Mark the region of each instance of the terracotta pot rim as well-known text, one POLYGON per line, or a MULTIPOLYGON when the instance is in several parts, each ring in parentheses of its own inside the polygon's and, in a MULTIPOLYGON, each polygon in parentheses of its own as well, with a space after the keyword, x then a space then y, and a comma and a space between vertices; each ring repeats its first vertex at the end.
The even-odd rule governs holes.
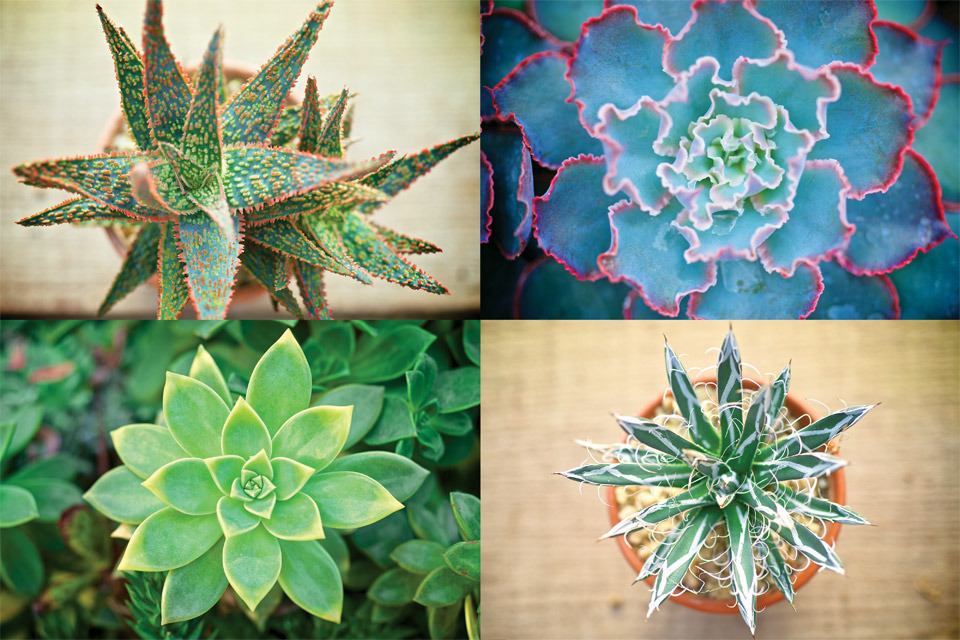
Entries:
MULTIPOLYGON (((721 600, 691 593, 685 590, 678 594, 673 595, 668 599, 678 604, 704 612, 718 614, 737 614, 738 610, 734 600, 721 600)), ((794 415, 801 418, 802 426, 806 426, 818 418, 806 402, 799 399, 789 392, 784 403, 794 415)), ((827 476, 829 483, 828 495, 834 503, 845 505, 845 477, 842 468, 827 476)), ((644 563, 635 552, 624 536, 620 536, 616 539, 620 549, 628 563, 635 572, 640 573, 644 563)), ((792 574, 794 592, 798 591, 820 570, 820 566, 811 561, 804 570, 792 574)), ((785 599, 779 589, 772 588, 757 598, 756 607, 759 611, 785 599)), ((608 514, 612 526, 620 522, 614 486, 607 486, 608 514)), ((842 525, 837 522, 825 522, 826 530, 822 540, 828 544, 835 544, 842 525)), ((661 405, 663 398, 672 394, 668 388, 662 395, 653 400, 637 415, 641 417, 652 418, 657 407, 661 405)), ((716 377, 712 375, 696 376, 695 384, 716 382, 716 377)), ((744 387, 756 389, 762 385, 751 378, 743 378, 744 387)), ((656 576, 651 576, 644 580, 652 588, 656 576)), ((839 447, 835 444, 830 445, 831 454, 839 452, 839 447)))

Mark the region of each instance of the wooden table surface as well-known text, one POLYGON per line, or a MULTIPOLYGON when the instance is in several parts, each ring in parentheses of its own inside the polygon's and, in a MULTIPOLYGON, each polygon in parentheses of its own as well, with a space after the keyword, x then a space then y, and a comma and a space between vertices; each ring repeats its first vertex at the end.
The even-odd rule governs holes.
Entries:
MULTIPOLYGON (((9 169, 22 162, 92 153, 106 122, 120 107, 112 59, 103 36, 93 0, 0 0, 0 275, 0 312, 7 317, 20 314, 86 316, 96 312, 122 262, 102 230, 87 228, 22 228, 13 221, 64 201, 68 193, 19 185, 9 169)), ((392 148, 407 154, 479 130, 476 89, 479 79, 479 24, 475 2, 443 0, 340 0, 332 9, 293 92, 301 96, 307 74, 316 75, 321 96, 340 91, 345 86, 356 93, 352 158, 370 157, 392 148)), ((450 297, 412 291, 379 279, 372 288, 333 274, 327 277, 327 294, 337 317, 412 316, 479 314, 480 288, 477 217, 479 142, 455 153, 375 215, 381 224, 440 245, 444 253, 413 258, 415 263, 450 289, 450 297)), ((225 28, 225 59, 259 68, 298 27, 317 4, 316 0, 290 0, 268 3, 252 0, 166 0, 164 22, 173 53, 185 64, 197 63, 218 24, 225 28)), ((108 16, 123 28, 140 47, 144 0, 99 0, 108 16)), ((144 284, 114 309, 113 316, 156 317, 156 291, 144 284)), ((232 307, 232 316, 274 315, 264 295, 253 304, 232 307)))
MULTIPOLYGON (((668 602, 645 621, 650 591, 646 584, 630 585, 634 577, 614 540, 593 542, 608 529, 607 511, 594 489, 550 474, 578 466, 586 457, 574 438, 611 443, 622 436, 610 413, 633 413, 667 387, 663 361, 663 333, 689 369, 712 366, 726 330, 723 322, 539 322, 483 321, 483 380, 482 498, 484 506, 483 638, 750 638, 740 615, 709 615, 668 602)), ((836 546, 848 575, 821 572, 795 596, 796 612, 782 602, 759 614, 756 638, 955 638, 960 637, 958 575, 960 416, 958 405, 958 325, 954 322, 766 322, 734 323, 743 359, 764 372, 777 372, 792 358, 792 392, 821 401, 836 409, 848 404, 883 403, 848 432, 841 445, 847 468, 847 503, 876 526, 844 526, 836 546)))

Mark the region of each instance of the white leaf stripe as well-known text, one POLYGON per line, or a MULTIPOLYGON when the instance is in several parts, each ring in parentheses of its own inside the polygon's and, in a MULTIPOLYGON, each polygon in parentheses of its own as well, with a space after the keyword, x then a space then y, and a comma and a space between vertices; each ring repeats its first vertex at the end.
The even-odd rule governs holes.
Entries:
POLYGON ((740 497, 760 514, 766 518, 782 526, 793 528, 795 521, 790 515, 787 509, 762 489, 753 481, 748 479, 745 484, 746 490, 740 497))
POLYGON ((601 539, 614 537, 628 533, 637 529, 649 527, 685 511, 710 504, 711 499, 704 480, 692 486, 689 490, 643 508, 630 516, 622 520, 601 537, 601 539))
POLYGON ((775 499, 788 510, 824 520, 840 522, 844 524, 857 525, 870 524, 867 520, 847 507, 822 499, 806 495, 785 486, 779 486, 775 499))
POLYGON ((844 571, 839 558, 831 547, 827 545, 811 531, 800 523, 796 523, 793 530, 772 523, 771 528, 787 542, 807 557, 813 562, 842 575, 844 571))
POLYGON ((773 541, 771 534, 768 531, 763 541, 767 549, 766 566, 769 575, 771 579, 787 600, 788 602, 792 603, 794 598, 794 592, 789 572, 787 568, 785 560, 776 544, 773 541))
POLYGON ((734 585, 733 591, 741 614, 753 634, 755 630, 757 580, 753 550, 749 527, 749 508, 741 502, 733 502, 723 513, 729 538, 729 547, 731 551, 730 569, 734 585))
POLYGON ((710 451, 716 450, 720 444, 717 432, 704 415, 696 391, 680 361, 669 345, 665 343, 665 351, 666 367, 671 389, 681 413, 691 426, 691 434, 697 444, 710 451))
POLYGON ((685 525, 683 531, 671 547, 655 582, 652 592, 647 618, 665 601, 680 582, 713 527, 721 516, 720 509, 713 507, 704 507, 685 525))
POLYGON ((812 451, 822 446, 850 427, 857 423, 866 413, 877 405, 849 407, 833 413, 797 431, 776 443, 776 452, 778 457, 794 456, 805 451, 812 451))
POLYGON ((765 428, 771 402, 771 386, 764 386, 754 395, 744 423, 740 440, 731 457, 731 466, 738 472, 745 472, 751 467, 765 428))
POLYGON ((813 478, 830 473, 848 464, 847 461, 829 454, 821 452, 815 452, 762 463, 754 464, 754 472, 758 484, 762 485, 772 480, 779 482, 809 478, 813 478))
POLYGON ((623 463, 600 463, 587 465, 561 473, 564 477, 589 484, 609 486, 623 486, 646 485, 673 487, 684 487, 689 484, 691 468, 684 464, 672 464, 668 465, 623 463))
POLYGON ((615 418, 623 430, 639 442, 666 454, 680 459, 684 458, 682 451, 691 448, 703 451, 701 447, 675 432, 657 423, 647 419, 615 414, 615 418))
POLYGON ((659 572, 663 564, 670 549, 681 533, 682 529, 678 527, 670 531, 658 545, 643 566, 634 583, 656 574, 659 572))
POLYGON ((728 333, 723 343, 718 361, 717 370, 718 399, 721 434, 721 450, 725 451, 735 446, 739 439, 742 428, 742 392, 741 361, 738 345, 731 329, 728 333))

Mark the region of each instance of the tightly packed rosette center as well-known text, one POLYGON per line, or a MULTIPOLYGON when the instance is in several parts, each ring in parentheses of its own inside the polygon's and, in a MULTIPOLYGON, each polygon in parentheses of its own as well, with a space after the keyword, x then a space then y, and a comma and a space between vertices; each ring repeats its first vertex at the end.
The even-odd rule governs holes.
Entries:
POLYGON ((277 583, 293 602, 317 617, 339 622, 344 593, 339 570, 330 553, 318 541, 326 538, 324 528, 351 529, 371 524, 404 507, 375 479, 356 471, 338 470, 334 463, 347 441, 354 407, 310 406, 312 383, 309 364, 289 329, 261 358, 253 372, 245 395, 230 405, 231 394, 218 367, 201 346, 188 376, 168 372, 163 394, 163 424, 133 424, 116 429, 111 434, 122 465, 103 475, 85 496, 94 507, 112 519, 135 528, 118 566, 121 571, 168 571, 161 606, 164 624, 196 617, 217 603, 228 585, 252 611, 277 583))
MULTIPOLYGON (((489 108, 485 113, 482 228, 507 260, 516 260, 532 243, 580 281, 626 283, 650 313, 675 317, 684 309, 689 317, 808 317, 824 297, 832 308, 846 302, 850 314, 898 316, 897 292, 887 276, 954 235, 945 218, 940 184, 928 162, 910 146, 935 107, 941 82, 940 61, 943 44, 923 39, 907 29, 877 20, 873 2, 698 1, 691 3, 580 3, 579 28, 563 31, 547 2, 533 2, 532 16, 495 8, 484 16, 484 54, 489 108), (539 167, 555 172, 545 193, 533 197, 539 167), (506 34, 525 32, 525 45, 507 44, 506 34)), ((514 309, 529 310, 530 299, 548 299, 544 260, 528 267, 521 278, 514 309)), ((551 275, 556 298, 575 283, 551 275)))

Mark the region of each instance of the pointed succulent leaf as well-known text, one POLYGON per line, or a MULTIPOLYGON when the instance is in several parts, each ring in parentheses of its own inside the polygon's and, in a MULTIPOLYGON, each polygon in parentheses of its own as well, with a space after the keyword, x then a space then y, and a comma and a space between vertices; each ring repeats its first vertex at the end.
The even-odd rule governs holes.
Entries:
POLYGON ((776 500, 787 510, 823 520, 839 522, 844 524, 857 525, 871 524, 864 518, 844 505, 837 504, 827 500, 803 494, 785 485, 780 485, 775 495, 776 500))
POLYGON ((269 224, 250 227, 247 233, 249 239, 267 249, 309 264, 325 268, 334 262, 333 258, 309 240, 305 234, 288 220, 278 220, 269 224))
POLYGON ((743 427, 740 438, 730 456, 730 468, 739 473, 744 473, 752 467, 758 449, 768 426, 768 418, 772 412, 773 396, 773 390, 771 386, 762 386, 751 398, 751 404, 744 418, 743 427))
POLYGON ((285 289, 289 283, 289 274, 287 270, 286 257, 282 254, 273 251, 255 243, 247 243, 241 256, 241 262, 261 284, 272 293, 285 289))
POLYGON ((396 397, 388 396, 384 400, 383 409, 376 423, 364 440, 367 444, 384 444, 415 437, 417 432, 410 409, 402 399, 396 397))
POLYGON ((272 492, 264 498, 258 498, 248 501, 243 502, 243 508, 254 515, 267 520, 271 517, 277 503, 276 492, 272 492))
POLYGON ((98 479, 84 495, 84 499, 100 512, 113 520, 126 524, 136 525, 167 506, 140 484, 142 479, 134 475, 125 465, 112 469, 98 479))
POLYGON ((222 454, 227 455, 236 455, 248 459, 264 449, 268 458, 272 451, 271 437, 264 423, 243 397, 239 397, 224 424, 221 439, 222 454))
POLYGON ((38 510, 38 520, 42 523, 55 523, 66 509, 73 505, 82 504, 83 500, 81 492, 73 483, 55 478, 32 477, 19 477, 6 480, 10 485, 14 485, 27 490, 34 496, 38 510))
MULTIPOLYGON (((308 76, 303 106, 300 110, 299 145, 299 150, 317 154, 318 144, 322 130, 322 119, 315 77, 308 76)), ((281 123, 277 123, 279 128, 285 116, 281 116, 281 123)), ((276 138, 276 129, 273 137, 276 138)))
POLYGON ((123 109, 129 129, 138 147, 143 150, 149 150, 154 146, 150 131, 144 95, 143 64, 141 56, 123 29, 113 24, 98 4, 97 9, 104 32, 113 57, 116 74, 120 90, 123 109))
POLYGON ((350 277, 366 284, 371 284, 372 280, 355 261, 346 249, 341 232, 340 222, 327 219, 321 216, 313 216, 303 221, 304 232, 308 234, 310 239, 328 256, 316 264, 331 272, 350 277))
POLYGON ((700 445, 687 439, 675 432, 651 420, 615 414, 615 418, 623 430, 642 444, 680 460, 686 460, 684 450, 691 449, 707 453, 700 445))
POLYGON ((159 226, 155 223, 151 222, 144 225, 126 256, 120 271, 116 276, 109 292, 98 310, 98 315, 103 315, 141 283, 148 279, 157 269, 159 245, 161 232, 159 226))
POLYGON ((781 482, 806 478, 813 478, 830 473, 848 464, 846 460, 841 459, 827 453, 815 452, 806 454, 801 454, 771 461, 760 462, 754 465, 754 473, 758 484, 762 485, 770 481, 781 482))
POLYGON ((480 540, 481 532, 481 503, 479 498, 470 494, 455 491, 450 493, 450 499, 452 511, 461 538, 466 541, 480 540))
POLYGON ((384 400, 384 387, 379 385, 346 384, 335 388, 325 393, 320 399, 318 404, 338 406, 354 406, 351 422, 350 431, 344 446, 345 450, 350 448, 365 437, 376 423, 382 411, 384 400))
POLYGON ((323 282, 323 269, 301 261, 294 261, 294 272, 299 290, 307 310, 308 317, 315 320, 328 320, 332 318, 326 300, 323 282))
POLYGON ((767 574, 784 596, 788 602, 793 603, 794 590, 791 580, 791 573, 782 554, 777 546, 773 541, 772 534, 768 532, 763 539, 763 543, 766 551, 766 560, 765 565, 767 570, 767 574))
POLYGON ((740 439, 743 429, 741 405, 742 395, 741 362, 739 349, 731 327, 722 345, 717 367, 717 388, 721 438, 721 451, 727 451, 734 448, 740 439))
POLYGON ((209 470, 212 477, 224 495, 230 495, 234 481, 240 477, 242 468, 244 463, 244 459, 238 456, 232 455, 226 456, 217 456, 205 459, 204 461, 209 470))
MULTIPOLYGON (((368 598, 379 605, 394 607, 398 607, 412 602, 418 588, 423 579, 423 575, 411 572, 399 567, 394 567, 381 574, 370 586, 367 592, 368 598)), ((440 566, 444 565, 442 555, 440 555, 440 566)), ((422 541, 409 541, 413 542, 424 542, 422 541)))
POLYGON ((13 527, 37 518, 39 513, 35 497, 26 489, 18 486, 6 485, 0 485, 0 528, 13 527))
POLYGON ((277 502, 269 519, 262 520, 264 527, 277 538, 289 540, 312 540, 325 537, 320 515, 316 504, 310 497, 301 492, 286 500, 277 502))
POLYGON ((164 502, 185 514, 198 515, 214 514, 222 494, 202 459, 196 458, 185 458, 164 465, 141 484, 164 502))
POLYGON ((188 193, 187 197, 193 205, 208 216, 217 226, 229 242, 235 240, 238 230, 226 199, 222 181, 219 175, 213 175, 211 179, 207 180, 202 186, 188 193))
POLYGON ((413 600, 427 607, 441 607, 456 604, 463 598, 475 587, 476 583, 462 576, 445 566, 433 571, 424 578, 417 590, 413 600))
POLYGON ((367 334, 360 339, 351 363, 351 378, 366 383, 384 382, 400 376, 407 370, 413 367, 419 358, 436 339, 435 335, 416 326, 408 325, 397 325, 391 327, 387 327, 375 336, 367 334))
POLYGON ((682 531, 673 543, 655 580, 647 615, 648 617, 661 603, 667 599, 682 579, 694 558, 698 553, 709 533, 722 515, 721 510, 715 507, 703 507, 682 526, 682 531))
POLYGON ((438 399, 440 413, 452 413, 476 406, 480 403, 480 367, 460 367, 445 371, 438 375, 433 385, 433 392, 438 399))
POLYGON ((239 598, 253 611, 275 584, 281 569, 281 552, 277 539, 262 527, 259 526, 249 531, 226 539, 223 552, 223 566, 229 583, 239 598))
POLYGON ((44 584, 44 565, 38 547, 21 528, 9 528, 0 537, 0 554, 2 558, 0 562, 0 575, 5 585, 20 593, 30 596, 38 596, 44 584))
MULTIPOLYGON (((409 540, 396 547, 390 556, 404 571, 422 575, 427 574, 445 564, 444 555, 445 548, 437 542, 422 540, 409 540)), ((420 580, 415 582, 418 586, 420 580)))
POLYGON ((466 135, 421 151, 419 153, 401 158, 383 167, 360 181, 363 185, 375 188, 385 193, 389 196, 393 196, 407 188, 418 178, 426 173, 442 160, 458 149, 478 139, 480 135, 475 133, 466 135))
POLYGON ((665 343, 665 353, 666 367, 671 389, 678 408, 690 426, 691 440, 705 451, 715 451, 719 446, 720 442, 717 432, 703 413, 695 388, 681 362, 669 344, 665 343))
POLYGON ((244 482, 248 479, 247 476, 252 477, 259 475, 268 478, 272 478, 273 474, 273 469, 268 455, 264 449, 261 449, 244 463, 241 470, 241 477, 244 482))
POLYGON ((644 508, 622 520, 601 537, 601 539, 615 537, 626 534, 637 529, 649 527, 683 512, 712 504, 715 499, 709 490, 706 482, 701 480, 693 485, 688 490, 644 508))
POLYGON ((257 143, 268 141, 283 107, 283 103, 297 78, 310 49, 316 40, 320 29, 332 6, 333 2, 322 2, 310 15, 300 29, 285 42, 269 62, 230 99, 222 112, 223 144, 232 144, 240 142, 257 143))
POLYGON ((287 105, 283 109, 271 134, 269 146, 277 147, 286 145, 298 136, 302 120, 302 109, 301 105, 287 105))
MULTIPOLYGON (((247 391, 246 398, 252 408, 263 421, 271 435, 275 435, 282 425, 292 416, 309 407, 312 383, 309 365, 299 344, 289 328, 273 346, 261 357, 253 371, 247 391)), ((275 455, 286 455, 278 451, 275 455)))
POLYGON ((481 577, 481 566, 480 540, 475 541, 457 543, 448 548, 443 554, 445 560, 450 569, 464 577, 479 582, 481 577))
POLYGON ((198 617, 213 607, 220 599, 228 584, 223 567, 223 540, 222 538, 206 552, 198 558, 185 566, 170 571, 164 582, 161 601, 161 624, 167 624, 189 620, 198 617))
POLYGON ((325 470, 329 472, 348 471, 360 473, 373 479, 385 488, 397 501, 404 502, 413 496, 429 475, 428 471, 408 458, 390 452, 378 451, 370 451, 338 457, 325 470))
POLYGON ((316 144, 316 148, 311 151, 319 155, 329 157, 342 157, 341 138, 342 120, 349 92, 344 87, 337 101, 325 116, 322 130, 316 144))
POLYGON ((794 520, 790 515, 789 511, 782 502, 766 492, 751 479, 747 479, 743 486, 745 490, 738 494, 738 499, 766 518, 782 526, 789 528, 794 527, 794 520))
POLYGON ((809 529, 800 523, 796 523, 792 529, 781 526, 771 522, 771 528, 782 538, 813 562, 842 575, 844 571, 839 558, 832 547, 828 545, 809 529))
POLYGON ((158 286, 159 290, 158 319, 165 320, 174 320, 178 318, 189 297, 183 263, 181 261, 175 233, 175 226, 172 222, 162 223, 163 232, 158 249, 159 256, 158 265, 158 286))
POLYGON ((232 402, 230 393, 222 373, 214 360, 207 350, 201 345, 199 345, 189 371, 189 377, 203 383, 213 390, 228 406, 232 402))
POLYGON ((371 221, 371 225, 379 236, 399 254, 428 254, 442 252, 439 247, 427 241, 401 234, 371 221))
POLYGON ((340 207, 351 208, 355 205, 387 201, 388 196, 379 190, 355 182, 333 181, 305 193, 289 197, 259 209, 252 210, 245 212, 245 223, 258 225, 281 219, 310 215, 321 216, 331 211, 337 211, 340 207))
POLYGON ((146 479, 161 467, 176 460, 190 457, 176 441, 167 428, 148 424, 133 424, 114 429, 110 434, 115 449, 121 460, 127 468, 142 479, 146 479))
POLYGON ((339 624, 343 598, 343 588, 340 574, 335 563, 328 552, 317 541, 297 541, 279 540, 282 556, 282 567, 278 578, 280 586, 293 602, 313 615, 339 624))
POLYGON ((356 472, 325 472, 316 474, 307 482, 302 491, 313 499, 317 505, 324 526, 339 529, 351 529, 369 525, 404 507, 385 488, 373 479, 356 472))
POLYGON ((132 218, 117 210, 90 198, 82 197, 72 199, 33 215, 21 219, 16 223, 22 226, 47 226, 57 224, 80 222, 88 222, 108 224, 127 224, 140 222, 137 218, 132 218))
POLYGON ((682 526, 670 530, 649 556, 634 582, 635 583, 657 574, 661 571, 667 556, 674 542, 678 539, 684 529, 682 526))
POLYGON ((186 376, 168 372, 163 393, 163 410, 171 435, 187 453, 202 459, 221 455, 220 442, 222 427, 229 413, 229 409, 222 399, 207 385, 186 376))
POLYGON ((685 487, 689 484, 692 470, 687 463, 645 463, 641 464, 626 462, 618 463, 602 463, 585 465, 560 474, 567 478, 588 484, 610 486, 628 486, 643 485, 669 487, 685 487))
POLYGON ((190 90, 186 80, 171 52, 165 36, 162 21, 162 4, 160 0, 148 0, 143 32, 144 64, 144 83, 150 128, 156 142, 178 143, 182 134, 191 98, 190 90))
POLYGON ((733 582, 733 592, 741 615, 753 634, 756 626, 756 608, 757 578, 751 532, 750 509, 742 503, 734 501, 724 511, 724 518, 729 538, 729 548, 731 553, 730 566, 733 582))
POLYGON ((129 542, 118 566, 119 571, 160 571, 178 568, 191 562, 202 555, 224 535, 215 514, 196 516, 184 514, 171 507, 167 507, 158 511, 150 516, 137 527, 129 542))
POLYGON ((216 223, 204 212, 180 216, 177 221, 177 234, 182 252, 181 259, 185 266, 190 296, 200 319, 223 319, 230 301, 238 267, 241 247, 239 216, 234 216, 234 228, 233 239, 227 238, 216 223))
POLYGON ((261 521, 260 517, 244 509, 244 501, 228 496, 222 496, 217 505, 217 518, 226 537, 232 537, 254 529, 261 521))
POLYGON ((304 410, 288 419, 273 437, 273 449, 274 455, 293 459, 317 470, 322 470, 338 455, 342 449, 349 431, 353 407, 320 406, 304 410))
POLYGON ((270 461, 273 468, 273 476, 272 481, 276 485, 277 499, 283 501, 292 497, 298 492, 314 473, 315 469, 290 458, 276 457, 270 461))
POLYGON ((803 452, 813 451, 822 446, 855 424, 871 409, 877 405, 849 407, 833 413, 809 425, 778 441, 775 445, 775 450, 777 457, 795 456, 803 452))
POLYGON ((454 437, 464 436, 472 432, 474 428, 473 421, 470 415, 470 410, 447 414, 440 414, 433 417, 430 422, 430 426, 443 435, 456 436, 454 437))
POLYGON ((221 146, 218 115, 218 104, 217 81, 222 75, 222 60, 221 49, 222 27, 213 36, 204 55, 199 69, 196 75, 192 98, 180 142, 181 149, 186 156, 204 168, 213 168, 219 171, 221 162, 221 146))

